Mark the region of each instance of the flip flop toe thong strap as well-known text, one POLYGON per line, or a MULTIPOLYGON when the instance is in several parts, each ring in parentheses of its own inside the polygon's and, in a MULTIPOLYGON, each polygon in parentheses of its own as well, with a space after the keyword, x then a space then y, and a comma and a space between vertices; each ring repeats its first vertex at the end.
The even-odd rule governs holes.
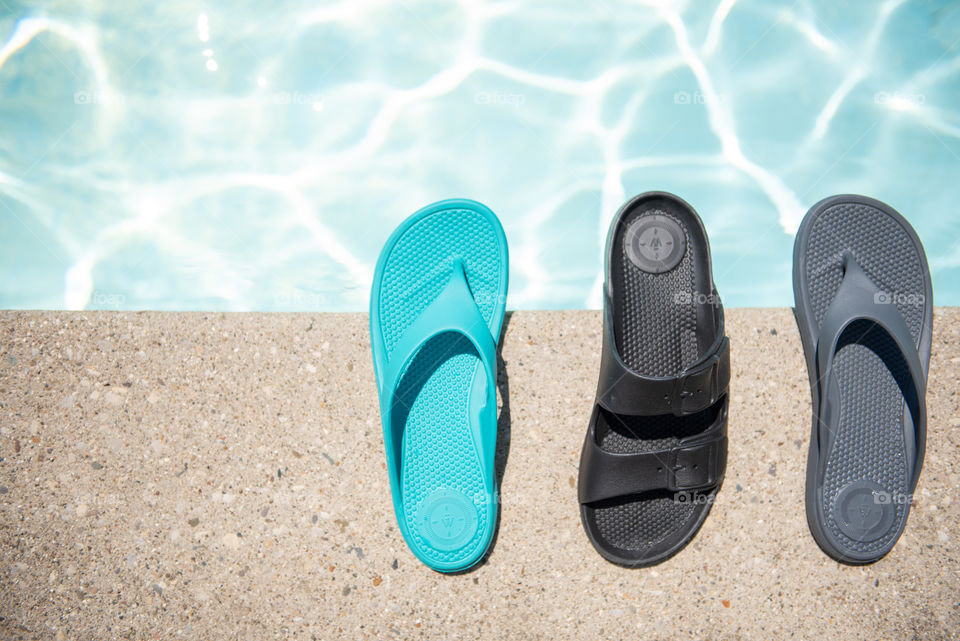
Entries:
MULTIPOLYGON (((496 422, 496 346, 488 325, 481 314, 467 282, 463 260, 457 256, 449 280, 438 296, 425 308, 398 340, 391 352, 380 381, 380 395, 381 411, 385 419, 385 425, 391 425, 396 389, 407 368, 422 347, 433 338, 444 333, 458 333, 469 339, 479 355, 486 378, 486 397, 483 406, 471 408, 473 414, 470 418, 474 441, 480 445, 482 457, 493 456, 495 445, 495 430, 481 429, 491 421, 496 422)), ((393 446, 387 438, 388 457, 394 457, 393 446)))

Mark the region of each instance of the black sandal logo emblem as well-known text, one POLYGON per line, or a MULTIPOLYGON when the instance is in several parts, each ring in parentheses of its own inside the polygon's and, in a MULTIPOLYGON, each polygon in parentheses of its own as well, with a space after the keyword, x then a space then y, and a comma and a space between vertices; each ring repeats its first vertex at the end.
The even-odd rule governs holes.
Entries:
POLYGON ((629 260, 643 271, 656 274, 671 270, 679 264, 685 253, 685 234, 679 224, 673 219, 665 215, 656 215, 639 216, 630 223, 623 237, 624 248, 629 260))

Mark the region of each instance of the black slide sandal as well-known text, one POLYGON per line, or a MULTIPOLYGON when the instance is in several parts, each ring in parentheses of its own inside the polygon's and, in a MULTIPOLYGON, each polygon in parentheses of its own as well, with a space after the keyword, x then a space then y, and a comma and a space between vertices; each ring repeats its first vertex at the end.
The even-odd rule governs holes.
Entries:
POLYGON ((723 309, 712 280, 709 244, 702 222, 691 206, 672 194, 651 191, 627 202, 615 216, 606 242, 603 346, 597 396, 581 455, 578 490, 583 525, 594 547, 608 561, 630 567, 654 565, 674 555, 694 537, 710 510, 726 469, 727 390, 729 382, 729 344, 724 332, 723 309))
POLYGON ((795 311, 809 375, 813 409, 805 495, 807 521, 815 541, 832 558, 852 565, 877 561, 891 550, 905 528, 911 501, 922 467, 926 436, 925 390, 931 350, 933 304, 931 278, 922 244, 907 220, 884 203, 861 196, 846 195, 830 197, 813 206, 800 225, 794 248, 794 274, 795 311))

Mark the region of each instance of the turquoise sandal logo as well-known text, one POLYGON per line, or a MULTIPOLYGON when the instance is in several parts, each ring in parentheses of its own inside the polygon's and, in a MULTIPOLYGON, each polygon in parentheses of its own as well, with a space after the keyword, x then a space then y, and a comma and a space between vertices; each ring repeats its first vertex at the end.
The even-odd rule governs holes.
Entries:
POLYGON ((422 501, 418 509, 417 521, 420 525, 420 534, 436 549, 442 551, 451 551, 459 549, 468 544, 476 535, 478 519, 476 506, 464 494, 452 489, 442 488, 433 492, 422 501))

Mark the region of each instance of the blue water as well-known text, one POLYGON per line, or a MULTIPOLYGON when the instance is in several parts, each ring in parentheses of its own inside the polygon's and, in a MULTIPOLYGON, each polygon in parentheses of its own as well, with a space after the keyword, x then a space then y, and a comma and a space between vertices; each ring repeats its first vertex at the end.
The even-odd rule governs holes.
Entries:
POLYGON ((602 253, 607 223, 625 198, 650 188, 673 191, 692 203, 704 219, 711 239, 716 283, 728 306, 790 306, 792 235, 808 206, 833 193, 859 192, 887 201, 913 222, 925 245, 933 273, 936 304, 960 305, 960 7, 951 2, 793 2, 731 1, 588 3, 243 2, 17 2, 0 2, 0 300, 2 308, 364 311, 377 251, 394 226, 415 209, 440 198, 467 197, 483 201, 501 216, 511 246, 510 308, 599 308, 602 253))

